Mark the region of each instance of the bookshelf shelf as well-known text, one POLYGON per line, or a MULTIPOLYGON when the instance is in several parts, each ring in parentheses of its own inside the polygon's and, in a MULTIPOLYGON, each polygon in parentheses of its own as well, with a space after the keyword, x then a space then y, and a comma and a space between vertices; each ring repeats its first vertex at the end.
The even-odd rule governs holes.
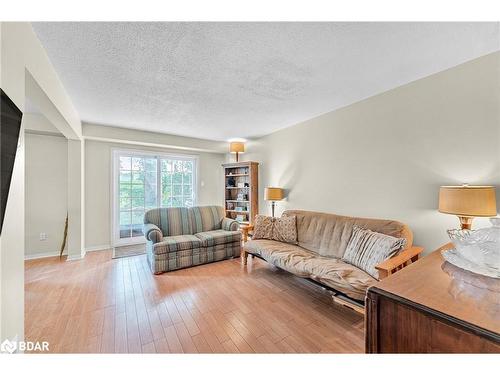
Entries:
POLYGON ((254 218, 258 211, 258 163, 250 161, 248 162, 240 162, 223 164, 224 172, 224 182, 225 186, 224 193, 224 204, 226 217, 238 220, 242 224, 248 224, 253 223, 254 218), (246 184, 249 186, 238 187, 238 184, 246 184))

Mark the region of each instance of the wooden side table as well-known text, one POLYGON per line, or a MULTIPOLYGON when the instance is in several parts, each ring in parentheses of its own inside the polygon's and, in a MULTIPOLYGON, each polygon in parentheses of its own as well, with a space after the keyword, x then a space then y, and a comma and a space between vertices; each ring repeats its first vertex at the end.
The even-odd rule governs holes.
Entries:
MULTIPOLYGON (((251 224, 244 224, 240 225, 240 230, 242 234, 242 244, 243 246, 248 240, 248 235, 250 231, 254 229, 254 226, 251 224)), ((247 260, 248 254, 244 249, 242 245, 240 255, 241 256, 242 264, 245 265, 247 264, 247 260)))

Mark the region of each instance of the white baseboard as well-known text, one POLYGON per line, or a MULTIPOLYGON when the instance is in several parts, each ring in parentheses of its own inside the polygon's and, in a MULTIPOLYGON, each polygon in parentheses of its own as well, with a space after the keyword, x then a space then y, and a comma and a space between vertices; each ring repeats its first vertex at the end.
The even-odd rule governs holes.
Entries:
POLYGON ((66 259, 66 261, 71 261, 80 260, 84 258, 86 253, 84 250, 83 253, 79 255, 68 255, 66 259))
POLYGON ((111 250, 112 248, 113 247, 109 244, 104 244, 106 245, 101 245, 86 247, 85 250, 87 252, 99 251, 106 250, 111 250))
POLYGON ((29 254, 24 256, 24 260, 28 260, 44 258, 51 257, 59 256, 59 251, 55 251, 51 252, 37 253, 29 254))
MULTIPOLYGON (((89 252, 107 250, 112 249, 111 245, 107 244, 103 245, 91 246, 84 249, 84 254, 81 256, 74 256, 70 257, 68 256, 67 260, 79 260, 84 258, 86 252, 89 252)), ((29 260, 60 256, 59 255, 59 251, 53 251, 51 252, 35 253, 26 255, 24 256, 24 260, 29 260)), ((62 256, 67 255, 65 252, 62 256)))

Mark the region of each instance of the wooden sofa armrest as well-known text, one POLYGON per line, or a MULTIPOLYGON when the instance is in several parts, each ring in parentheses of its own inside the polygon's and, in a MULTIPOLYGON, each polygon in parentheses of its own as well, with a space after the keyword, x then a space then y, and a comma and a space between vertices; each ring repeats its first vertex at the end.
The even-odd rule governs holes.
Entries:
POLYGON ((418 260, 423 250, 423 247, 412 247, 404 250, 400 253, 394 257, 387 260, 374 267, 379 271, 379 279, 385 278, 397 271, 418 260))

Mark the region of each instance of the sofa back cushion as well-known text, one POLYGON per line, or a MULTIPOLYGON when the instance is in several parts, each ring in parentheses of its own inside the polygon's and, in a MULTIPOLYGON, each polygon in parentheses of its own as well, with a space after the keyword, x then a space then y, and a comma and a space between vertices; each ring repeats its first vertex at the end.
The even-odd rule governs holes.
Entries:
POLYGON ((222 221, 225 216, 224 208, 220 206, 198 206, 196 207, 189 208, 189 215, 192 229, 194 233, 204 232, 213 230, 217 230, 222 228, 222 221))
POLYGON ((332 214, 300 210, 287 210, 282 215, 287 215, 296 216, 297 228, 297 238, 299 246, 325 257, 342 258, 345 252, 354 227, 355 225, 359 227, 364 228, 398 238, 406 238, 406 247, 411 247, 413 236, 411 231, 408 226, 400 222, 391 220, 351 217, 332 214))
POLYGON ((151 223, 159 227, 163 234, 163 236, 173 236, 193 234, 191 222, 189 218, 188 208, 182 207, 169 207, 167 208, 158 208, 147 211, 144 217, 144 224, 151 223))

